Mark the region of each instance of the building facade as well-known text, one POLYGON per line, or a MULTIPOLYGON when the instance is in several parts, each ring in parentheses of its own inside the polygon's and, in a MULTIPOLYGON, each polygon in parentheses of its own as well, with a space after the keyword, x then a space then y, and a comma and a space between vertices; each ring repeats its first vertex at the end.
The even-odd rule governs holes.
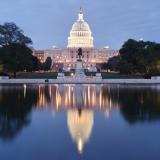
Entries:
POLYGON ((44 50, 45 51, 34 51, 34 54, 39 58, 41 62, 45 61, 47 57, 51 57, 52 58, 53 66, 53 70, 63 69, 65 71, 70 71, 71 69, 75 69, 77 60, 78 58, 78 50, 81 49, 82 51, 82 59, 84 68, 90 71, 95 71, 98 69, 96 68, 97 64, 99 64, 107 62, 109 58, 113 57, 118 55, 120 53, 116 50, 105 49, 98 49, 94 47, 94 40, 90 27, 83 17, 83 12, 81 8, 79 13, 77 21, 74 23, 71 29, 70 34, 68 38, 68 43, 67 48, 56 48, 56 47, 44 50))
POLYGON ((43 50, 38 50, 32 49, 32 54, 37 57, 40 61, 42 63, 44 63, 46 59, 45 58, 45 51, 43 50))

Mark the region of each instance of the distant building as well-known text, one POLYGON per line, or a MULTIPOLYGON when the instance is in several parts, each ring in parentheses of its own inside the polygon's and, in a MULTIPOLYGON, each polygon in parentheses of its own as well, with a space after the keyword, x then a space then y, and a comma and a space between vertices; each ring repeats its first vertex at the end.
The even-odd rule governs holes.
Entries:
POLYGON ((109 58, 119 55, 119 51, 109 49, 109 47, 105 47, 101 49, 94 48, 94 38, 93 38, 91 30, 88 24, 84 19, 83 16, 83 12, 81 8, 77 20, 73 25, 68 38, 68 43, 67 48, 56 48, 56 47, 44 50, 45 51, 36 51, 36 50, 33 52, 36 57, 42 62, 44 62, 48 56, 52 58, 53 65, 53 69, 57 70, 58 69, 60 68, 66 71, 70 71, 71 69, 75 69, 76 64, 78 57, 78 49, 82 49, 82 59, 84 68, 89 70, 90 71, 96 71, 96 64, 100 64, 108 61, 109 58))
POLYGON ((32 49, 33 53, 33 55, 37 57, 40 61, 42 63, 44 63, 46 59, 45 58, 45 51, 43 50, 38 50, 32 49))

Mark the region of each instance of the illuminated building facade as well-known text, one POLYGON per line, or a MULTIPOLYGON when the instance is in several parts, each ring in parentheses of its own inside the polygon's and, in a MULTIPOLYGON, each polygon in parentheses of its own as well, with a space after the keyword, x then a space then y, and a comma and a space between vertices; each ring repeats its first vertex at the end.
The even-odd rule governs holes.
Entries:
POLYGON ((44 63, 46 59, 45 58, 45 52, 42 50, 36 50, 32 49, 32 54, 37 57, 40 61, 42 63, 44 63))
MULTIPOLYGON (((86 21, 83 19, 84 15, 82 10, 81 8, 79 13, 77 21, 74 23, 71 29, 68 39, 68 43, 67 48, 56 48, 56 47, 44 50, 43 55, 44 53, 44 62, 48 56, 52 58, 53 65, 53 69, 57 69, 56 70, 60 68, 66 71, 70 71, 71 69, 75 69, 78 57, 78 49, 82 48, 82 59, 84 68, 89 70, 90 71, 96 71, 96 65, 99 64, 107 62, 109 58, 116 56, 120 53, 116 50, 112 50, 108 48, 98 49, 94 47, 94 40, 90 27, 86 21)), ((39 58, 38 55, 37 53, 37 57, 39 58)), ((36 56, 36 51, 35 54, 36 56)))

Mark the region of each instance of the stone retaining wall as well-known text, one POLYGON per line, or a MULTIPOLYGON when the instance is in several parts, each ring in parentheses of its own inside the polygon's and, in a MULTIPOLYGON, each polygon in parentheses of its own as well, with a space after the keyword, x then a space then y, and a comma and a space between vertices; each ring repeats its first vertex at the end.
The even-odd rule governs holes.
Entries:
POLYGON ((51 79, 45 80, 47 79, 12 79, 4 80, 0 80, 0 84, 84 84, 82 83, 87 84, 160 84, 160 80, 154 79, 102 79, 102 80, 91 78, 79 79, 65 78, 63 79, 58 79, 60 80, 55 79, 51 79))

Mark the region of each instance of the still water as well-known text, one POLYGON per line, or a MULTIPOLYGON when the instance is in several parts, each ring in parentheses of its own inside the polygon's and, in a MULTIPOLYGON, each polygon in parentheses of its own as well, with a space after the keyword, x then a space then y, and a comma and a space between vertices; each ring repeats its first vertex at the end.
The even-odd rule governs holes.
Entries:
POLYGON ((160 86, 150 86, 96 85, 19 85, 9 86, 5 85, 0 87, 0 160, 85 160, 121 160, 119 159, 128 160, 152 160, 150 159, 160 160, 160 86))

